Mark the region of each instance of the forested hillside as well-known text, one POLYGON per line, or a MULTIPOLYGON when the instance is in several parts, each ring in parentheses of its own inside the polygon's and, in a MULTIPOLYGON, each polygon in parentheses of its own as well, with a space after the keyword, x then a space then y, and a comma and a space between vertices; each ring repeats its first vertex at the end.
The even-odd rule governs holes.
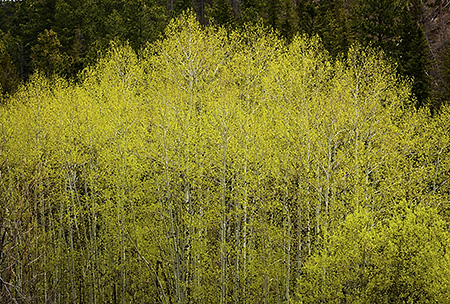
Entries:
MULTIPOLYGON (((50 75, 46 68, 57 68, 57 60, 49 61, 0 106, 0 298, 2 303, 450 303, 450 236, 449 232, 450 158, 450 108, 444 104, 433 116, 427 107, 416 107, 415 82, 398 74, 391 56, 360 44, 349 45, 344 56, 335 57, 318 38, 294 34, 287 41, 262 24, 236 27, 202 26, 192 14, 186 13, 171 21, 159 40, 136 52, 133 43, 114 42, 97 63, 87 68, 74 80, 66 80, 63 75, 50 75)), ((56 31, 47 30, 39 38, 67 55, 56 41, 56 31)))
POLYGON ((40 0, 2 0, 0 4, 0 59, 2 70, 0 74, 1 91, 5 94, 15 92, 21 82, 25 81, 36 71, 49 75, 55 73, 68 79, 76 79, 79 72, 102 57, 110 45, 110 40, 126 42, 136 51, 159 38, 170 19, 187 9, 193 9, 202 25, 214 24, 225 25, 230 28, 243 28, 247 22, 260 22, 275 29, 283 37, 290 40, 297 34, 318 35, 329 53, 334 57, 345 56, 350 46, 355 42, 382 49, 396 65, 398 74, 413 79, 413 93, 417 96, 416 107, 425 106, 435 110, 450 99, 450 52, 448 0, 272 0, 268 1, 254 0, 40 0))

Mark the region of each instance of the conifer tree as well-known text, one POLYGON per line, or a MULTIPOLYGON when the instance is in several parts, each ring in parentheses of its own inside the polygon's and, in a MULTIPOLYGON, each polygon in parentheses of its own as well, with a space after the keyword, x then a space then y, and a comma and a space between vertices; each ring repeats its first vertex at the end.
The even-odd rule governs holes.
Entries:
POLYGON ((352 7, 352 28, 355 34, 359 37, 360 41, 366 45, 370 45, 373 47, 382 49, 386 54, 390 55, 394 54, 396 44, 399 42, 398 35, 398 27, 400 23, 401 15, 401 7, 399 1, 395 0, 383 0, 379 1, 375 0, 358 0, 352 7))
POLYGON ((9 34, 4 34, 0 29, 0 68, 1 66, 0 75, 0 94, 2 95, 6 93, 13 93, 16 89, 19 83, 19 76, 12 57, 10 53, 10 48, 15 44, 12 38, 9 34))
POLYGON ((240 23, 243 24, 250 22, 259 22, 262 17, 262 13, 261 10, 260 5, 257 0, 242 0, 241 5, 241 10, 240 23))
POLYGON ((320 25, 323 21, 319 13, 319 7, 327 7, 321 2, 317 2, 310 0, 303 1, 299 1, 297 4, 297 13, 299 20, 299 24, 298 26, 300 34, 306 34, 312 36, 318 34, 320 29, 320 25))
POLYGON ((318 23, 316 32, 321 37, 324 44, 331 55, 336 56, 345 52, 346 52, 350 44, 350 29, 349 22, 347 19, 347 13, 345 5, 345 1, 341 0, 335 1, 319 1, 316 8, 318 17, 318 23))
POLYGON ((422 28, 415 21, 406 21, 403 25, 398 46, 398 62, 399 60, 398 71, 400 74, 410 78, 413 82, 412 92, 417 99, 416 105, 417 107, 426 106, 430 106, 431 88, 431 78, 429 75, 430 62, 429 64, 429 47, 422 28))
POLYGON ((61 44, 58 38, 56 33, 52 30, 44 30, 44 32, 39 35, 37 44, 32 47, 32 51, 31 55, 33 60, 33 64, 36 69, 43 72, 47 77, 60 72, 63 67, 65 59, 64 55, 60 52, 61 44))
POLYGON ((231 25, 233 20, 233 17, 232 8, 228 0, 214 0, 211 9, 210 17, 214 22, 215 23, 219 25, 231 25))
POLYGON ((413 81, 413 94, 417 99, 416 106, 426 105, 430 96, 431 84, 430 77, 428 76, 429 62, 429 48, 423 30, 419 24, 421 9, 421 4, 414 1, 402 1, 394 0, 370 1, 360 1, 356 3, 352 11, 353 29, 354 35, 364 44, 383 50, 394 62, 398 64, 398 73, 409 78, 413 81))
POLYGON ((397 43, 396 58, 398 58, 398 72, 412 79, 413 83, 412 92, 417 99, 416 106, 430 106, 431 88, 431 78, 429 75, 430 63, 429 59, 430 49, 422 27, 419 23, 422 13, 421 8, 422 4, 416 1, 404 1, 401 12, 402 18, 400 19, 399 30, 399 42, 397 43))
POLYGON ((437 98, 439 103, 437 107, 444 104, 448 104, 450 100, 450 44, 447 44, 444 48, 440 65, 440 72, 442 80, 440 81, 441 85, 439 89, 434 89, 438 91, 433 93, 438 96, 437 98))

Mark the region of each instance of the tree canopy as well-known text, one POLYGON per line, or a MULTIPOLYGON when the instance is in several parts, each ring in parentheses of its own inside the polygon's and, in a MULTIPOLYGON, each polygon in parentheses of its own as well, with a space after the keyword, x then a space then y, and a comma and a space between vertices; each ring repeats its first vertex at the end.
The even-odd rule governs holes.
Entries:
MULTIPOLYGON (((237 30, 201 25, 193 14, 186 13, 168 23, 163 38, 136 53, 130 43, 114 42, 97 63, 83 70, 77 83, 59 76, 47 77, 44 70, 36 74, 0 107, 0 297, 11 302, 88 303, 288 303, 349 302, 372 303, 446 303, 449 299, 449 193, 450 147, 448 106, 432 117, 426 108, 415 109, 412 81, 398 76, 393 61, 378 50, 354 43, 343 57, 333 58, 319 38, 295 34, 288 43, 267 26, 247 24, 237 30)), ((41 38, 56 41, 56 35, 45 31, 41 38)))

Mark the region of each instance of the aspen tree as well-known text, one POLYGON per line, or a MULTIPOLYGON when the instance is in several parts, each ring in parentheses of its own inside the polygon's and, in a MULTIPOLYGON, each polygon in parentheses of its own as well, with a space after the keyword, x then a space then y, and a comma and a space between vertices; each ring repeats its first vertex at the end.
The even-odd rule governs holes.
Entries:
MULTIPOLYGON (((274 101, 274 113, 280 113, 276 137, 282 148, 279 152, 280 166, 275 169, 279 172, 284 172, 285 176, 279 176, 280 182, 284 180, 284 195, 278 199, 283 202, 285 228, 284 255, 286 266, 285 281, 284 288, 286 301, 290 300, 294 285, 301 272, 301 267, 311 248, 311 242, 317 238, 322 219, 320 182, 321 177, 318 173, 321 152, 317 148, 322 147, 318 143, 321 130, 314 129, 319 123, 319 119, 313 116, 313 107, 324 100, 330 69, 326 56, 317 39, 309 41, 304 37, 295 37, 286 52, 279 60, 281 64, 273 71, 276 81, 270 88, 271 94, 274 101), (312 225, 312 218, 315 218, 316 223, 312 225), (295 246, 292 242, 296 242, 295 246)), ((322 116, 320 120, 326 122, 326 116, 322 116)))
POLYGON ((448 106, 443 106, 438 114, 433 117, 424 111, 420 115, 424 117, 421 126, 418 132, 417 146, 422 148, 415 150, 416 158, 420 160, 424 167, 426 167, 422 176, 422 182, 421 186, 423 191, 423 199, 426 204, 434 205, 437 207, 444 219, 448 221, 450 215, 448 205, 444 202, 448 200, 449 190, 449 179, 447 174, 449 166, 450 141, 449 136, 449 115, 450 111, 448 106))
POLYGON ((401 207, 404 213, 400 213, 382 222, 374 221, 373 213, 362 210, 358 210, 347 218, 340 228, 338 228, 328 244, 328 254, 316 253, 305 267, 305 275, 300 284, 299 289, 302 301, 307 303, 311 302, 335 300, 369 303, 375 302, 384 303, 389 303, 393 301, 413 301, 419 303, 440 302, 448 298, 448 290, 443 289, 441 284, 433 286, 433 282, 447 282, 447 267, 433 267, 432 264, 448 265, 448 257, 442 250, 448 241, 448 234, 435 210, 429 208, 419 207, 413 209, 401 207), (428 226, 429 221, 434 221, 436 226, 428 226), (325 274, 321 267, 325 267, 329 270, 325 274))
POLYGON ((410 81, 395 77, 395 67, 387 63, 381 53, 354 45, 346 56, 332 61, 318 38, 294 37, 290 44, 260 25, 247 25, 241 30, 227 32, 222 28, 201 26, 189 12, 172 21, 163 39, 136 54, 127 44, 112 43, 109 52, 95 65, 84 70, 77 84, 36 75, 0 108, 0 295, 11 302, 168 303, 281 303, 331 301, 389 302, 396 298, 419 302, 448 300, 448 274, 447 233, 448 110, 434 117, 424 110, 413 110, 410 81))

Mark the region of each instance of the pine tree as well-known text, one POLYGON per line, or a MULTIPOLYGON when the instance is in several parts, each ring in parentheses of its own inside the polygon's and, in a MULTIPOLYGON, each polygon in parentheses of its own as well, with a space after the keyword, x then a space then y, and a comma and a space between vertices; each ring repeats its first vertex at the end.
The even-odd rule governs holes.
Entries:
POLYGON ((397 54, 399 63, 398 67, 398 71, 400 74, 410 78, 413 82, 412 92, 417 99, 416 104, 417 107, 425 106, 429 106, 431 94, 431 78, 429 74, 430 63, 429 58, 429 47, 422 28, 413 19, 403 22, 400 36, 400 40, 398 44, 397 54))
POLYGON ((390 56, 395 51, 395 46, 398 42, 398 26, 400 22, 401 14, 401 10, 397 0, 359 0, 352 6, 352 27, 353 31, 365 45, 370 45, 377 48, 380 48, 390 56))
POLYGON ((383 0, 381 1, 370 0, 357 2, 352 11, 353 33, 364 45, 369 45, 384 51, 394 62, 398 64, 398 73, 413 80, 413 93, 417 100, 416 106, 426 105, 431 94, 431 81, 428 75, 429 63, 429 47, 422 29, 419 23, 421 11, 421 3, 416 1, 398 0, 383 0))
POLYGON ((261 11, 260 3, 256 0, 242 0, 241 5, 241 14, 239 20, 240 25, 250 22, 258 22, 261 20, 262 16, 262 9, 261 11))
POLYGON ((442 56, 441 56, 439 72, 441 76, 439 77, 441 78, 439 82, 440 86, 438 88, 434 88, 433 95, 437 97, 435 97, 437 103, 436 108, 438 109, 442 105, 449 104, 450 100, 450 42, 444 48, 442 52, 442 56))
POLYGON ((211 9, 210 17, 214 22, 215 23, 219 25, 231 25, 233 21, 233 15, 232 8, 228 0, 214 0, 211 9))
POLYGON ((349 34, 350 28, 347 18, 347 13, 345 6, 344 0, 335 0, 333 1, 319 1, 317 5, 318 22, 317 29, 317 33, 321 37, 326 48, 330 53, 331 55, 336 56, 339 54, 344 54, 347 50, 350 44, 349 34))
POLYGON ((298 24, 299 32, 306 34, 313 36, 312 35, 316 34, 317 26, 317 20, 318 16, 316 4, 311 0, 306 0, 297 2, 297 14, 299 18, 299 26, 298 24))
POLYGON ((60 52, 61 44, 58 38, 56 33, 52 30, 44 30, 44 32, 39 35, 38 39, 38 43, 32 47, 32 54, 33 64, 36 69, 42 72, 47 76, 51 76, 54 74, 60 73, 63 68, 65 61, 65 56, 60 52))
POLYGON ((5 34, 0 30, 0 85, 0 95, 13 93, 16 89, 19 83, 19 76, 12 57, 10 54, 10 49, 13 49, 15 42, 9 34, 5 34))

